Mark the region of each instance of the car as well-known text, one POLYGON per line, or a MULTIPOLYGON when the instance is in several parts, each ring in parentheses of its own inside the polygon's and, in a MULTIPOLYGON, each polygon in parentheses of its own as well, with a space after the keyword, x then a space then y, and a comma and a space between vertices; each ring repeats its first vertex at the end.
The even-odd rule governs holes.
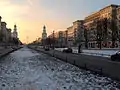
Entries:
POLYGON ((50 49, 47 45, 44 49, 45 51, 49 51, 50 49))
POLYGON ((64 51, 62 52, 68 53, 72 53, 73 52, 72 48, 66 48, 62 50, 64 51))
POLYGON ((115 54, 111 55, 111 60, 114 61, 120 61, 120 51, 119 51, 115 54))

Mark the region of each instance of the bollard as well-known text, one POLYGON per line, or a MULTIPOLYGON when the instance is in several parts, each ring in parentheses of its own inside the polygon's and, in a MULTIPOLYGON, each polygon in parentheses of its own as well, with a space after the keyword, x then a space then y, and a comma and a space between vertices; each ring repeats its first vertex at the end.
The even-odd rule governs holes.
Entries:
POLYGON ((100 73, 102 76, 103 72, 102 67, 100 70, 101 71, 100 73))
POLYGON ((73 64, 76 65, 75 61, 75 59, 73 64))
POLYGON ((87 64, 85 62, 84 67, 87 71, 87 64))
POLYGON ((67 61, 67 55, 66 57, 66 63, 67 61))
POLYGON ((53 58, 54 56, 54 50, 53 52, 53 58))

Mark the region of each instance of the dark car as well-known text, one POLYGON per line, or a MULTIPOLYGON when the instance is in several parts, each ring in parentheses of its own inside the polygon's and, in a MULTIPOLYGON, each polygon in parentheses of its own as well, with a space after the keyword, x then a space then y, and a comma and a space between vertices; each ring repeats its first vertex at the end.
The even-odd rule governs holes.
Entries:
POLYGON ((120 61, 120 51, 119 51, 115 54, 111 55, 111 60, 114 61, 120 61))
POLYGON ((72 48, 67 48, 63 50, 63 52, 68 53, 72 53, 73 52, 72 48))
POLYGON ((44 49, 45 51, 49 51, 50 49, 47 45, 44 49))

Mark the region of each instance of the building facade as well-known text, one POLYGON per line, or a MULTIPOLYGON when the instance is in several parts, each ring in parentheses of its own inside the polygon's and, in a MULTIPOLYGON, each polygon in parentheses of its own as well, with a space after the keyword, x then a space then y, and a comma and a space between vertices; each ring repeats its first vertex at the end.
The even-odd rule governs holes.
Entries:
MULTIPOLYGON (((75 46, 82 45, 82 48, 116 48, 120 47, 120 5, 116 5, 112 4, 110 5, 105 7, 93 13, 86 17, 85 18, 84 20, 78 20, 74 22, 73 21, 73 25, 69 27, 64 31, 60 31, 56 33, 57 37, 56 36, 57 43, 58 45, 63 46, 71 47, 75 46)), ((53 36, 52 34, 51 36, 53 36)))
POLYGON ((0 45, 4 45, 2 46, 7 45, 14 45, 16 44, 14 43, 19 44, 19 40, 21 42, 18 38, 17 27, 18 26, 14 25, 14 28, 12 33, 10 28, 7 28, 6 24, 7 26, 7 24, 8 23, 4 22, 1 21, 2 17, 0 15, 0 45), (13 38, 14 38, 14 39, 13 40, 13 38))
POLYGON ((118 35, 119 47, 120 49, 120 7, 118 7, 117 10, 117 23, 118 31, 118 35))
POLYGON ((83 20, 78 20, 74 22, 73 21, 73 25, 71 27, 67 28, 66 35, 67 33, 66 37, 67 35, 67 44, 69 47, 73 46, 77 46, 81 44, 83 48, 85 46, 84 43, 85 45, 84 32, 84 24, 83 26, 84 22, 83 20))
POLYGON ((74 45, 79 46, 77 45, 82 45, 83 49, 85 45, 84 41, 85 43, 84 32, 84 24, 83 26, 84 22, 83 20, 78 20, 74 22, 73 23, 74 36, 74 45))
POLYGON ((73 46, 74 40, 74 31, 73 26, 71 26, 67 28, 67 46, 69 47, 73 46))
POLYGON ((6 24, 7 26, 6 22, 1 22, 1 27, 2 39, 3 42, 7 42, 8 41, 7 38, 8 40, 7 31, 6 24))
POLYGON ((113 44, 113 41, 115 45, 114 45, 116 49, 118 46, 118 42, 119 44, 117 37, 117 28, 115 28, 116 23, 115 25, 117 18, 116 19, 117 15, 117 8, 119 8, 120 6, 118 5, 110 5, 108 6, 107 6, 104 8, 94 13, 93 13, 85 18, 84 23, 85 29, 87 33, 88 43, 88 47, 91 48, 99 48, 99 43, 102 49, 103 48, 111 48, 113 44))
POLYGON ((8 29, 7 30, 8 42, 10 43, 12 39, 11 29, 10 28, 8 29))

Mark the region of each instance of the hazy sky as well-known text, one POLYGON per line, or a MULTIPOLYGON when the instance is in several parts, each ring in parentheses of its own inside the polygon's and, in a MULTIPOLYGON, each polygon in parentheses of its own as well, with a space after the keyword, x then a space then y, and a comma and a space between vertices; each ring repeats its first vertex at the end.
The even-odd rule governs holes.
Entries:
POLYGON ((0 16, 2 16, 2 21, 6 21, 7 23, 7 27, 13 29, 14 24, 17 24, 18 28, 19 37, 21 41, 26 42, 26 37, 28 37, 29 42, 33 41, 34 40, 38 37, 41 37, 42 29, 43 25, 46 25, 48 34, 51 34, 53 30, 57 31, 60 30, 64 30, 71 25, 73 21, 80 19, 84 19, 84 17, 95 11, 96 11, 105 6, 111 4, 120 4, 120 0, 0 0, 0 16))

